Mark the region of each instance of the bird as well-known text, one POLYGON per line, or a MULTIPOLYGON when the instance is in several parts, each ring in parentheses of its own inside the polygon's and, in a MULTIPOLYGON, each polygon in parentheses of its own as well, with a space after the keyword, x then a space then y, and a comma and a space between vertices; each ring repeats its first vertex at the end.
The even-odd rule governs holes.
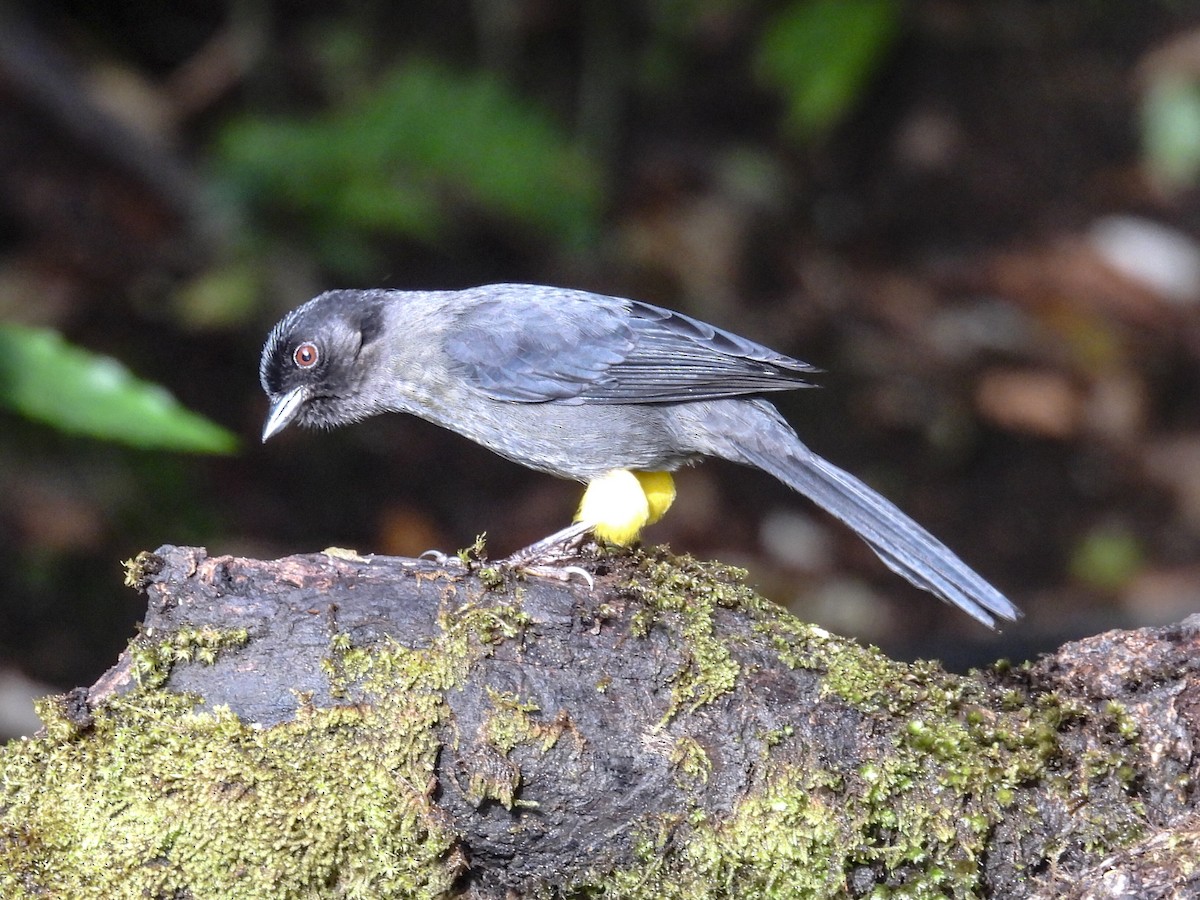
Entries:
POLYGON ((625 548, 665 514, 676 496, 672 472, 712 456, 763 470, 821 507, 859 535, 890 570, 990 627, 1022 616, 1018 608, 935 537, 868 485, 809 449, 767 397, 777 392, 809 387, 817 368, 696 318, 641 301, 564 288, 527 284, 495 284, 459 290, 419 291, 380 289, 326 291, 286 314, 269 333, 260 360, 260 381, 270 403, 261 436, 264 443, 290 424, 329 429, 388 412, 409 413, 451 430, 522 466, 587 485, 573 524, 507 558, 513 565, 565 559, 564 549, 588 538, 625 548))

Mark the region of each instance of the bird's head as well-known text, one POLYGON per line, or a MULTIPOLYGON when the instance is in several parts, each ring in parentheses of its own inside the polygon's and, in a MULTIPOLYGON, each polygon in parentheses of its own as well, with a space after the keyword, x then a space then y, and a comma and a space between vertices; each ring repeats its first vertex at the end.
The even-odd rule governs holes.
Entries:
POLYGON ((293 422, 308 427, 333 427, 361 419, 375 411, 362 395, 361 387, 367 374, 363 352, 377 336, 382 324, 382 304, 372 292, 350 291, 332 291, 321 295, 289 313, 272 330, 264 347, 260 363, 260 382, 271 402, 261 436, 264 442, 293 422))

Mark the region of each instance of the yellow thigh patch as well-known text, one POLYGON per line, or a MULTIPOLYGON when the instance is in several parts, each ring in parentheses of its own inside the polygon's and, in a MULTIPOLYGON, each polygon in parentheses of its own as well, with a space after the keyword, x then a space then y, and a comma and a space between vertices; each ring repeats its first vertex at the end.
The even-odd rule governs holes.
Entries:
POLYGON ((645 526, 660 519, 674 500, 675 491, 671 474, 664 472, 633 472, 629 470, 614 470, 590 481, 574 520, 591 526, 597 538, 621 546, 627 546, 635 540, 645 526))
POLYGON ((668 472, 639 472, 633 473, 639 482, 647 499, 649 511, 649 516, 647 524, 652 524, 660 520, 670 507, 676 496, 676 491, 672 475, 668 472))

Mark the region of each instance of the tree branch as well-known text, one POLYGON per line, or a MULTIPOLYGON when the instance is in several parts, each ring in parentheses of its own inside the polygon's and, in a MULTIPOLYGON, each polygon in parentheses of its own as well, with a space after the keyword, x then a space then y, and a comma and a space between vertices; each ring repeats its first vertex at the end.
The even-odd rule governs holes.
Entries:
POLYGON ((316 554, 262 563, 169 546, 137 558, 129 576, 150 600, 142 632, 96 685, 43 703, 44 733, 0 749, 0 895, 88 897, 514 896, 715 897, 886 896, 1100 897, 1120 878, 1141 898, 1196 888, 1200 617, 1173 628, 1107 634, 1069 645, 1036 664, 953 677, 931 663, 903 664, 795 619, 748 591, 730 569, 660 555, 594 560, 595 587, 544 579, 508 580, 495 571, 444 570, 429 562, 316 554))

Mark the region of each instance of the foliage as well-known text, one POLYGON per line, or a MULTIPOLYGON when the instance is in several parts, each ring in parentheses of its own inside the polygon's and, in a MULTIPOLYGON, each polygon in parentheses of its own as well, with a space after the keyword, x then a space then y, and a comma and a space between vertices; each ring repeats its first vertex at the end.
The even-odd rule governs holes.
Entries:
POLYGON ((1113 526, 1101 526, 1087 533, 1075 549, 1070 562, 1070 570, 1073 577, 1096 590, 1115 591, 1125 587, 1146 566, 1145 551, 1136 535, 1124 528, 1113 526))
POLYGON ((380 233, 434 243, 446 234, 456 215, 473 212, 511 223, 572 249, 590 241, 597 223, 600 197, 598 170, 547 115, 484 70, 464 74, 430 61, 411 61, 382 78, 376 86, 321 116, 289 119, 249 118, 231 123, 224 130, 219 147, 220 165, 227 180, 251 203, 308 217, 335 269, 353 268, 365 235, 380 233))
POLYGON ((1148 87, 1143 100, 1141 114, 1143 139, 1148 167, 1157 182, 1169 189, 1181 189, 1200 183, 1200 78, 1189 78, 1174 75, 1154 79, 1148 87))
POLYGON ((95 354, 69 344, 56 332, 9 324, 0 326, 0 405, 61 430, 142 447, 206 453, 230 453, 237 447, 236 438, 223 428, 183 408, 165 389, 138 379, 116 360, 95 354))
POLYGON ((787 105, 786 125, 795 136, 807 140, 832 128, 854 106, 898 34, 901 10, 896 0, 803 0, 793 3, 768 26, 759 46, 757 63, 761 79, 782 93, 787 105))

